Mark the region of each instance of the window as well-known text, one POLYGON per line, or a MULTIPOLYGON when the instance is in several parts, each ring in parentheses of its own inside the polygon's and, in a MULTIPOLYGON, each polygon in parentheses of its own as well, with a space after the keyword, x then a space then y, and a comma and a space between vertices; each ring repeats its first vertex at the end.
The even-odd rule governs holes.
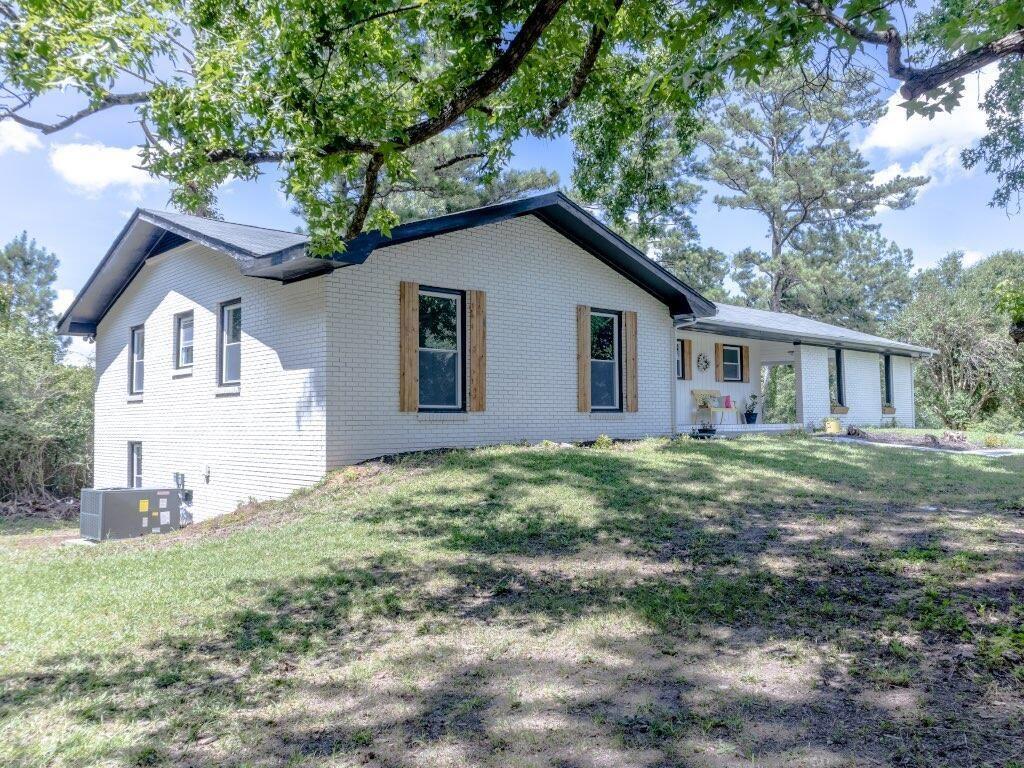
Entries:
POLYGON ((620 314, 598 310, 591 310, 591 410, 618 410, 620 406, 621 373, 620 364, 620 314))
POLYGON ((730 382, 741 382, 743 379, 742 356, 742 351, 740 346, 728 345, 723 345, 722 350, 722 366, 723 381, 730 382))
POLYGON ((221 384, 235 384, 240 382, 242 313, 241 300, 235 300, 221 305, 220 322, 220 348, 219 352, 220 364, 219 380, 221 384))
POLYGON ((424 288, 419 291, 419 345, 418 354, 419 376, 419 408, 426 411, 439 410, 461 410, 463 406, 464 365, 463 312, 463 296, 461 292, 442 289, 424 288))
POLYGON ((891 355, 883 355, 881 361, 881 386, 883 405, 891 407, 893 404, 893 376, 891 355))
POLYGON ((130 338, 129 394, 141 394, 144 389, 144 326, 138 326, 131 329, 130 338))
POLYGON ((685 379, 684 343, 683 339, 678 339, 676 345, 676 379, 685 379))
POLYGON ((175 346, 175 367, 179 369, 192 367, 194 358, 193 348, 194 328, 194 317, 192 311, 176 315, 174 332, 175 346))
POLYGON ((128 443, 128 474, 127 483, 128 487, 137 488, 142 487, 142 443, 133 441, 128 443))
POLYGON ((834 406, 845 406, 845 400, 843 376, 843 363, 842 350, 836 349, 833 354, 829 358, 829 388, 831 403, 834 406))

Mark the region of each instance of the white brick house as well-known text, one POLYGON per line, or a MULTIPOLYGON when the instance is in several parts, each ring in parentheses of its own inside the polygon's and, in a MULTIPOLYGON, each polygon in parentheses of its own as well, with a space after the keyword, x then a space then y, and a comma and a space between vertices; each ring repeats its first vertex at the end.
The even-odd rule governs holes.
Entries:
POLYGON ((370 232, 330 259, 309 258, 302 235, 161 212, 137 211, 60 322, 61 332, 96 338, 95 486, 171 486, 174 473, 184 473, 198 519, 228 511, 249 498, 275 498, 315 482, 330 468, 400 451, 521 441, 593 439, 601 434, 627 438, 687 432, 699 420, 719 420, 723 429, 741 429, 736 411, 698 412, 694 388, 731 396, 738 406, 760 389, 762 365, 795 366, 799 424, 817 425, 834 410, 845 423, 914 422, 912 363, 929 350, 800 318, 710 303, 557 193, 397 227, 389 238, 370 232), (840 375, 829 376, 830 358, 840 375))

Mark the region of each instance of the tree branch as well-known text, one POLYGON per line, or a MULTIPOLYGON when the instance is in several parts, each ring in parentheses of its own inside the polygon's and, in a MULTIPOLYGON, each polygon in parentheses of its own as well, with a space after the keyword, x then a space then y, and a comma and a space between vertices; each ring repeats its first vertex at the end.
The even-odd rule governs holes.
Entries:
POLYGON ((505 50, 479 78, 457 91, 453 98, 433 117, 424 120, 403 131, 405 138, 397 144, 404 149, 420 143, 447 129, 473 106, 493 94, 513 76, 525 58, 533 49, 543 33, 552 22, 567 0, 540 0, 527 17, 519 31, 505 50))
POLYGON ((16 111, 29 105, 28 101, 19 106, 0 115, 0 120, 8 118, 25 127, 37 130, 46 135, 54 133, 64 129, 91 115, 114 107, 147 103, 151 96, 146 92, 136 92, 123 94, 111 94, 104 97, 100 101, 85 108, 52 124, 34 120, 18 115, 16 111))
POLYGON ((566 94, 549 106, 541 122, 540 130, 545 133, 550 130, 551 126, 561 113, 574 101, 580 96, 585 85, 597 62, 606 34, 622 5, 624 0, 614 0, 613 8, 604 23, 595 23, 592 27, 586 48, 572 79, 571 85, 566 94))
POLYGON ((467 160, 482 159, 486 154, 482 152, 472 152, 461 155, 458 155, 436 164, 433 168, 434 171, 440 171, 467 160))
POLYGON ((903 41, 898 31, 891 27, 883 31, 874 31, 866 29, 837 14, 820 0, 796 0, 802 5, 827 23, 844 32, 860 42, 885 46, 887 51, 887 68, 890 76, 904 82, 899 91, 906 99, 914 99, 942 85, 956 80, 1004 57, 1017 54, 1024 54, 1024 30, 1016 30, 998 39, 946 61, 927 68, 916 68, 904 64, 902 59, 903 41))
POLYGON ((353 238, 361 232, 366 220, 372 202, 376 195, 379 179, 379 173, 384 161, 383 155, 375 152, 370 158, 365 172, 363 189, 345 234, 345 240, 353 238))

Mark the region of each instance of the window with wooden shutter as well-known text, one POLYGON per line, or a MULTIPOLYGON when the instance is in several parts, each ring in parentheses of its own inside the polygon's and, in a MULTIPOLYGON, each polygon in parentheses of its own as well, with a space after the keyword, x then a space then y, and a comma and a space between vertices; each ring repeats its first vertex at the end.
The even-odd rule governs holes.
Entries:
POLYGON ((467 353, 468 367, 467 374, 468 410, 476 412, 486 411, 486 292, 473 290, 466 293, 467 307, 467 353))
POLYGON ((638 412, 638 369, 637 362, 638 328, 637 312, 632 311, 625 311, 622 315, 623 354, 625 399, 624 410, 628 412, 638 412))
POLYGON ((416 412, 419 407, 419 373, 418 358, 419 336, 419 287, 417 283, 402 281, 400 288, 400 412, 416 412))

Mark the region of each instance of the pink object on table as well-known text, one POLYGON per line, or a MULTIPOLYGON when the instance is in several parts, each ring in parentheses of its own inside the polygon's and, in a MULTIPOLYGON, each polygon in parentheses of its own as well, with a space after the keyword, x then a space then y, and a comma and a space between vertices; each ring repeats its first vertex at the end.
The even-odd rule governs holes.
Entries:
POLYGON ((731 395, 725 395, 724 398, 723 407, 727 409, 733 407, 733 404, 731 395))

